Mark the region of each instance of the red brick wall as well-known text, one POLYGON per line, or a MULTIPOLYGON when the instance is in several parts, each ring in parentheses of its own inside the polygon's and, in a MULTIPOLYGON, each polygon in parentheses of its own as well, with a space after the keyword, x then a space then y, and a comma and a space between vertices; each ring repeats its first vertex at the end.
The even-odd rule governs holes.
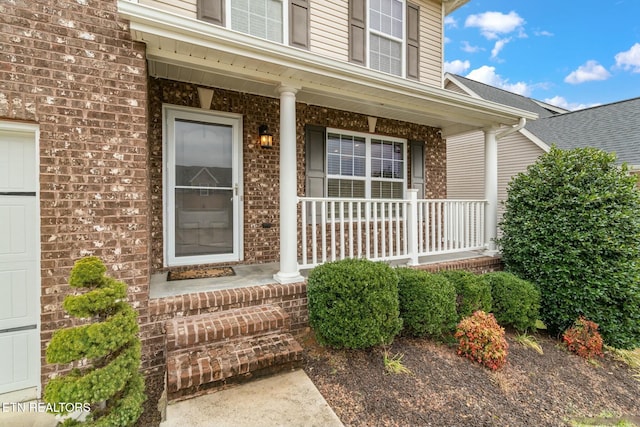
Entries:
MULTIPOLYGON (((244 221, 244 263, 261 263, 279 261, 279 100, 214 88, 214 93, 211 110, 243 114, 244 221), (269 150, 260 148, 256 143, 258 126, 266 123, 274 136, 274 148, 269 150), (262 223, 272 223, 272 228, 263 228, 262 223)), ((157 272, 163 269, 163 262, 162 111, 162 103, 184 106, 199 107, 196 85, 160 79, 149 79, 149 100, 150 122, 149 135, 151 198, 152 202, 151 221, 152 269, 157 272)), ((446 146, 438 133, 438 129, 394 120, 378 119, 376 134, 426 141, 425 163, 427 188, 425 195, 429 198, 446 198, 446 146)), ((368 132, 368 121, 365 115, 297 103, 297 149, 298 195, 304 195, 305 176, 304 127, 308 124, 319 125, 360 132, 368 132)))
POLYGON ((147 169, 146 70, 143 45, 131 42, 127 23, 117 17, 115 0, 67 1, 19 0, 0 2, 0 36, 2 47, 0 51, 0 120, 18 120, 36 123, 40 128, 40 174, 42 311, 41 316, 43 381, 58 368, 44 362, 45 349, 53 331, 70 325, 72 321, 61 310, 62 300, 68 292, 68 276, 75 260, 86 255, 95 255, 104 259, 111 275, 129 284, 130 299, 139 310, 141 323, 146 323, 149 275, 147 210, 149 206, 147 169))

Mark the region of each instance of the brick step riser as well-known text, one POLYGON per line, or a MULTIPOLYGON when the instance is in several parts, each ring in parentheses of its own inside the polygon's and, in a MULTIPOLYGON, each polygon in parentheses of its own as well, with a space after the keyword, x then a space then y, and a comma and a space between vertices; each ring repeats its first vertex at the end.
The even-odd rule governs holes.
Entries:
POLYGON ((290 331, 290 318, 280 307, 266 306, 260 306, 233 310, 210 314, 194 316, 169 321, 165 324, 167 348, 168 354, 183 350, 193 349, 200 346, 218 342, 222 342, 247 336, 254 336, 272 333, 284 333, 290 331))
POLYGON ((241 382, 256 377, 275 373, 302 366, 302 348, 290 334, 272 334, 267 336, 242 339, 201 347, 195 350, 183 353, 177 353, 167 358, 169 400, 175 400, 203 393, 214 388, 219 388, 231 383, 241 382))

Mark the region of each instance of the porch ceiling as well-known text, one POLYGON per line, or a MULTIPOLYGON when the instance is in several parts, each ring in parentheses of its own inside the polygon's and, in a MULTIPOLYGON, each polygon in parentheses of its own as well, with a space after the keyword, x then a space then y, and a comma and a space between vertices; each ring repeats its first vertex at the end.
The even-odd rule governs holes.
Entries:
POLYGON ((389 75, 348 63, 319 57, 311 52, 272 43, 200 21, 126 0, 118 0, 119 14, 130 21, 130 28, 133 39, 145 43, 150 76, 157 77, 271 97, 278 97, 277 88, 282 85, 297 88, 296 100, 303 103, 416 123, 441 128, 445 136, 489 126, 516 124, 520 118, 537 119, 537 114, 474 98, 389 75))

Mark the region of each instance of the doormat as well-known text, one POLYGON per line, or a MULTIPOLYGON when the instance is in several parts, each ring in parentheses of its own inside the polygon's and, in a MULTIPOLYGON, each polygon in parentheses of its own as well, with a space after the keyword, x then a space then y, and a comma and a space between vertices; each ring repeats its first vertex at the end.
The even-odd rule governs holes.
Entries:
POLYGON ((234 276, 235 274, 234 270, 230 267, 219 267, 215 268, 192 269, 183 271, 170 271, 167 276, 167 281, 184 280, 190 279, 209 278, 213 278, 229 276, 234 276))

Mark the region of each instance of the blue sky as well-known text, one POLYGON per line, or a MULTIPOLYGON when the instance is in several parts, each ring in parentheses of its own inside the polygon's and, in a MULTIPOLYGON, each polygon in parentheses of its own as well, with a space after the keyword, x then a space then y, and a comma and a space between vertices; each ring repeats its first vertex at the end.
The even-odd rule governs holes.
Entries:
POLYGON ((572 110, 631 98, 640 97, 640 0, 580 0, 472 0, 445 18, 445 70, 514 92, 572 110))

